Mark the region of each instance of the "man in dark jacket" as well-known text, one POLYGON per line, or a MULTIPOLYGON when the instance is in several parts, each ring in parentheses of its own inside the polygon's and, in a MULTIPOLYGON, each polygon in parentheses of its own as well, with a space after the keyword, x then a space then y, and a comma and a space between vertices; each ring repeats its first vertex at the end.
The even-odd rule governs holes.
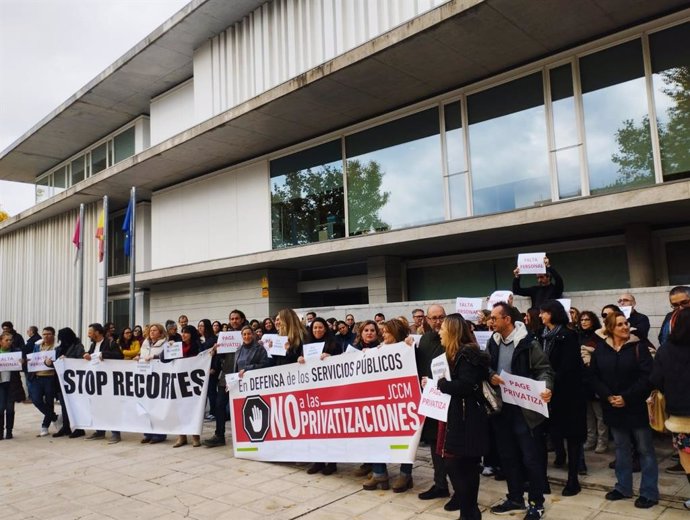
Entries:
POLYGON ((673 310, 666 315, 661 326, 658 338, 660 347, 668 340, 670 334, 670 320, 674 311, 684 308, 690 308, 690 286, 675 286, 669 293, 669 302, 673 310))
MULTIPOLYGON (((88 336, 91 342, 88 352, 83 356, 87 361, 91 361, 92 357, 98 356, 101 360, 108 359, 124 359, 124 356, 118 344, 112 340, 105 337, 105 328, 99 323, 91 323, 88 329, 88 336)), ((85 439, 89 440, 105 439, 105 431, 98 430, 85 439)), ((121 436, 119 431, 112 431, 112 435, 108 442, 110 444, 115 444, 120 442, 121 436)))
MULTIPOLYGON (((431 367, 431 361, 445 352, 440 340, 439 331, 447 313, 441 305, 433 304, 427 309, 426 320, 430 330, 421 337, 419 345, 415 352, 418 374, 420 378, 425 377, 432 378, 431 367)), ((431 455, 434 471, 434 484, 426 491, 421 493, 417 496, 423 500, 427 500, 450 496, 446 469, 442 457, 436 453, 436 443, 438 428, 438 421, 427 417, 425 420, 421 439, 430 445, 431 455)), ((459 501, 455 496, 443 507, 449 511, 459 510, 459 501)))
MULTIPOLYGON (((30 326, 27 330, 27 340, 22 350, 23 354, 23 359, 26 360, 27 354, 33 353, 36 342, 41 341, 41 336, 38 332, 38 327, 34 326, 30 326)), ((30 385, 34 375, 29 373, 27 365, 25 363, 21 375, 23 382, 25 394, 30 396, 30 385)), ((30 404, 30 399, 23 401, 30 404)))
POLYGON ((628 320, 635 336, 644 341, 646 345, 648 342, 648 336, 650 328, 650 322, 648 316, 637 311, 635 307, 636 303, 635 297, 630 293, 623 293, 617 301, 618 307, 631 307, 631 311, 628 320))
POLYGON ((564 286, 563 280, 557 271, 551 266, 548 257, 544 257, 544 263, 546 267, 546 273, 536 275, 537 279, 537 285, 525 288, 520 287, 520 271, 517 266, 513 272, 514 276, 512 292, 517 295, 528 296, 531 298, 531 307, 538 308, 545 301, 558 299, 562 297, 564 286))
MULTIPOLYGON (((508 491, 506 500, 490 509, 493 514, 509 514, 515 511, 528 511, 524 520, 537 520, 544 515, 544 494, 547 484, 545 472, 543 424, 545 417, 534 411, 504 403, 501 413, 494 417, 494 428, 500 453, 501 464, 506 476, 508 491), (524 504, 524 481, 529 481, 529 509, 524 504), (526 472, 523 476, 523 466, 526 472)), ((499 374, 504 370, 511 374, 545 382, 547 389, 540 395, 544 402, 549 403, 554 382, 554 372, 537 339, 529 333, 523 323, 513 321, 512 310, 508 304, 500 302, 492 308, 490 319, 494 332, 487 345, 491 360, 490 376, 492 386, 504 383, 499 374)))

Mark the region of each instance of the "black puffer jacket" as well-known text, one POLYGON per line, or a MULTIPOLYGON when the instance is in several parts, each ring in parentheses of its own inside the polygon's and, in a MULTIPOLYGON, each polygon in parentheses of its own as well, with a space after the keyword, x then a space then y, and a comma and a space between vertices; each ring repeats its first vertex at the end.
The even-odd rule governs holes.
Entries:
POLYGON ((653 387, 663 391, 666 401, 666 409, 669 414, 680 416, 690 416, 690 344, 683 344, 667 341, 657 352, 653 365, 650 381, 653 387))
POLYGON ((462 346, 451 369, 451 380, 440 379, 437 386, 441 392, 451 395, 451 399, 445 433, 444 450, 456 456, 469 457, 477 457, 487 454, 489 449, 489 420, 482 406, 479 401, 482 381, 488 380, 489 374, 490 356, 475 347, 469 346, 462 346))

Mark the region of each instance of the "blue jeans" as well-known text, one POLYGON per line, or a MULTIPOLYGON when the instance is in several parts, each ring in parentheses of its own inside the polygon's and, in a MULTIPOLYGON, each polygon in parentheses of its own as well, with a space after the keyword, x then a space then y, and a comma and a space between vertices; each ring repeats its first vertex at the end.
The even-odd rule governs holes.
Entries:
POLYGON ((48 428, 51 422, 57 419, 54 409, 54 404, 56 393, 56 386, 54 376, 36 376, 32 381, 30 388, 30 393, 31 399, 34 405, 44 416, 42 423, 42 428, 48 428))
MULTIPOLYGON (((387 474, 387 465, 384 463, 372 463, 372 471, 374 476, 382 476, 387 474)), ((404 475, 411 476, 412 472, 413 465, 408 463, 400 465, 400 473, 404 475)))
POLYGON ((641 470, 640 496, 655 501, 659 499, 658 482, 658 468, 653 444, 652 431, 648 426, 632 428, 622 428, 610 426, 610 429, 614 439, 616 450, 616 463, 615 472, 617 481, 614 488, 627 497, 631 497, 633 493, 632 470, 632 454, 631 435, 633 436, 639 453, 641 470))

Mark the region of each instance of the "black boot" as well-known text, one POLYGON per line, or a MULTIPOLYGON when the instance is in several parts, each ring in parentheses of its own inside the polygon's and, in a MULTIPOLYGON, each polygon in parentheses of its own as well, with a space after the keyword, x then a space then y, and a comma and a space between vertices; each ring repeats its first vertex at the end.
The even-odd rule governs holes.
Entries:
POLYGON ((0 440, 3 440, 4 428, 4 424, 5 420, 4 413, 0 413, 0 440))
POLYGON ((16 413, 12 412, 7 414, 6 425, 6 430, 5 439, 11 439, 14 437, 13 436, 12 432, 14 424, 15 414, 16 413))

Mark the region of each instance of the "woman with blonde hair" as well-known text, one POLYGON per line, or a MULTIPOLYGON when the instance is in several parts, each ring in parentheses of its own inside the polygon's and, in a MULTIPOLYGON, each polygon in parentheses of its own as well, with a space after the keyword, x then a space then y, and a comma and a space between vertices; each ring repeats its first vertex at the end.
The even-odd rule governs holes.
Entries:
MULTIPOLYGON (((144 339, 140 349, 139 354, 135 358, 136 361, 141 360, 149 362, 155 359, 159 359, 167 339, 165 328, 161 323, 154 323, 145 326, 143 330, 143 335, 144 339)), ((143 438, 140 442, 143 444, 156 444, 164 441, 168 438, 166 434, 161 434, 145 433, 143 438)))
POLYGON ((276 326, 278 327, 279 335, 287 337, 287 342, 285 346, 286 353, 284 357, 276 357, 276 363, 279 365, 288 364, 297 362, 300 357, 303 353, 303 346, 308 334, 305 327, 293 309, 286 308, 279 311, 276 322, 276 326))
MULTIPOLYGON (((491 357, 485 352, 481 351, 468 324, 460 314, 454 313, 446 317, 439 332, 441 343, 445 350, 451 374, 451 379, 440 378, 437 384, 440 391, 451 396, 447 423, 439 423, 436 451, 442 456, 460 506, 460 517, 464 520, 479 520, 482 516, 478 506, 478 496, 481 465, 481 457, 489 453, 489 421, 482 403, 481 387, 484 380, 488 380, 491 357)), ((428 384, 425 377, 422 385, 428 384)))

